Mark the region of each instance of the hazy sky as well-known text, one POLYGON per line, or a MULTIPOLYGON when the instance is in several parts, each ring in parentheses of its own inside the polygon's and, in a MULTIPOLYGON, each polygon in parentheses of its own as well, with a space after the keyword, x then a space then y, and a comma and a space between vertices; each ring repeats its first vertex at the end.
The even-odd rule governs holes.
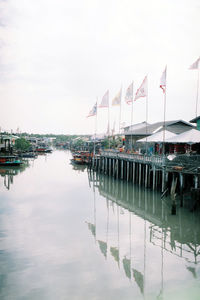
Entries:
MULTIPOLYGON (((124 102, 125 90, 134 79, 134 93, 146 75, 148 73, 149 93, 148 101, 149 105, 148 118, 149 122, 163 121, 163 96, 162 91, 159 87, 161 75, 167 63, 167 109, 166 116, 167 120, 183 119, 187 121, 195 117, 195 108, 197 81, 197 71, 188 70, 188 67, 200 56, 200 0, 73 0, 0 0, 0 90, 1 112, 0 125, 2 129, 15 130, 19 127, 21 131, 36 133, 94 133, 95 117, 86 118, 97 98, 99 103, 108 88, 110 92, 110 102, 122 86, 122 112, 121 121, 129 125, 131 117, 131 107, 124 102)), ((134 103, 133 110, 133 123, 142 122, 146 119, 145 100, 141 98, 134 103)), ((98 133, 107 131, 107 109, 100 109, 97 121, 98 133)), ((110 123, 112 128, 115 119, 117 129, 119 121, 119 107, 111 107, 110 123)), ((198 114, 200 114, 200 100, 199 102, 198 114)))

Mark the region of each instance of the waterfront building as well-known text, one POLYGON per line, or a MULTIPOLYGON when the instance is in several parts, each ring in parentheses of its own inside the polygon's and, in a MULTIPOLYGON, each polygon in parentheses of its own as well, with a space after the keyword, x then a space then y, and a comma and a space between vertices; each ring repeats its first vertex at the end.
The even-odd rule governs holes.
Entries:
POLYGON ((181 120, 173 120, 175 121, 158 122, 151 124, 144 122, 140 123, 130 126, 124 127, 125 143, 126 149, 130 149, 136 147, 137 147, 136 142, 141 139, 147 137, 148 137, 156 133, 164 130, 164 129, 172 133, 176 134, 180 134, 193 128, 195 127, 191 124, 185 121, 181 120))
POLYGON ((192 123, 196 123, 197 125, 197 130, 200 130, 200 116, 199 116, 195 118, 190 121, 192 123))

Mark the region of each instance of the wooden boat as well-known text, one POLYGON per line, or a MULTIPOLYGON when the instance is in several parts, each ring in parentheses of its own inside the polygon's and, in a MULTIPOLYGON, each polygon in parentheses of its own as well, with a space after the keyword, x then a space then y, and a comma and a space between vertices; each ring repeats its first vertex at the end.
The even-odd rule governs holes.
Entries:
POLYGON ((19 157, 24 158, 36 158, 37 156, 37 154, 32 152, 33 153, 21 153, 20 152, 19 157))
POLYGON ((76 163, 77 164, 84 164, 84 162, 83 158, 80 154, 74 153, 73 156, 72 162, 76 163))
POLYGON ((18 166, 22 164, 22 161, 17 158, 19 157, 13 156, 0 156, 0 166, 18 166))
POLYGON ((51 153, 52 151, 52 149, 44 147, 38 147, 38 149, 37 147, 35 151, 39 153, 51 153))
POLYGON ((72 161, 73 162, 79 164, 88 164, 91 157, 91 154, 87 151, 77 151, 79 152, 72 153, 73 158, 72 161))

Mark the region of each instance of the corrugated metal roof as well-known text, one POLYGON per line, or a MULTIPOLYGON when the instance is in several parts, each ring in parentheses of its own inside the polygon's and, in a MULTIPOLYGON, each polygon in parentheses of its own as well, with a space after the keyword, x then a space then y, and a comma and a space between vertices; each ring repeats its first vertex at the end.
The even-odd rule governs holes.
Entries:
POLYGON ((166 139, 166 142, 169 143, 184 143, 189 144, 200 143, 200 131, 195 129, 192 129, 188 131, 175 136, 171 138, 166 139))
MULTIPOLYGON (((158 131, 162 131, 163 130, 164 122, 157 122, 153 124, 148 124, 146 127, 146 124, 142 127, 138 129, 132 130, 127 131, 129 132, 124 132, 125 135, 142 136, 148 136, 158 131)), ((189 130, 194 127, 193 125, 189 123, 182 120, 177 120, 173 121, 166 121, 165 124, 167 130, 176 134, 180 134, 181 133, 189 130)))
MULTIPOLYGON (((160 143, 158 142, 163 142, 163 131, 164 130, 160 131, 152 135, 147 137, 146 139, 146 137, 136 141, 139 142, 156 142, 160 143)), ((177 135, 171 132, 166 130, 165 133, 165 139, 171 138, 176 136, 177 135)))

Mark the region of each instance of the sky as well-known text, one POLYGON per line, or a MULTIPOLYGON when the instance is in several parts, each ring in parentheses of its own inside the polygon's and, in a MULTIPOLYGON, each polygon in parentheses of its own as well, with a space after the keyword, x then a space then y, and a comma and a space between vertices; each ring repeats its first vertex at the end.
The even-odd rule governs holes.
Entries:
MULTIPOLYGON (((99 104, 105 92, 109 89, 110 103, 122 87, 121 119, 119 115, 119 107, 110 106, 110 129, 115 125, 115 133, 122 126, 128 126, 131 122, 131 106, 126 104, 124 100, 126 90, 132 81, 134 81, 134 95, 146 75, 148 76, 148 114, 147 121, 151 123, 164 120, 164 99, 162 91, 159 87, 162 73, 167 64, 166 116, 166 120, 176 120, 181 119, 188 121, 195 117, 195 112, 197 88, 197 70, 189 70, 189 66, 197 60, 200 54, 200 0, 73 0, 0 0, 0 97, 1 111, 0 124, 1 130, 27 132, 32 133, 79 134, 93 134, 96 128, 96 133, 103 133, 107 131, 108 123, 108 111, 105 107, 98 110, 97 121, 95 117, 86 118, 97 100, 99 104)), ((133 124, 146 121, 146 98, 141 98, 133 103, 133 124)), ((200 115, 200 98, 197 109, 200 115)))

